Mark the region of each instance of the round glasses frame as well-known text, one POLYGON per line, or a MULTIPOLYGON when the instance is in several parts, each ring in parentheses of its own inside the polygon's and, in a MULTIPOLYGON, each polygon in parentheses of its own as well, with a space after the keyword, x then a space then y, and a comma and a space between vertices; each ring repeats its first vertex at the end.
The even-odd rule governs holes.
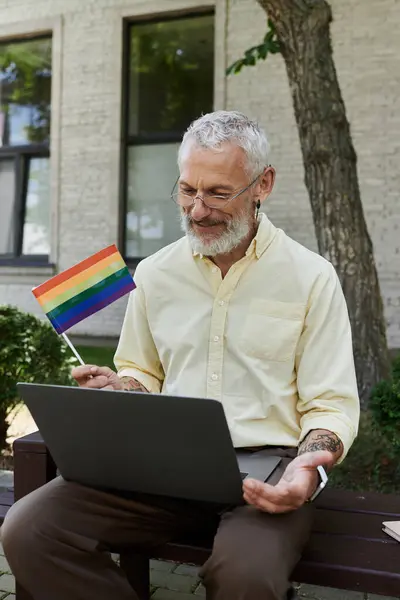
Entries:
POLYGON ((229 198, 224 197, 216 195, 210 196, 210 200, 205 200, 203 196, 197 193, 193 196, 183 193, 184 192, 175 191, 179 181, 179 175, 175 183, 171 193, 171 199, 178 205, 182 207, 188 207, 194 205, 196 199, 200 198, 204 205, 210 208, 223 208, 230 202, 238 197, 250 188, 264 172, 263 171, 252 181, 244 188, 229 198), (178 198, 181 196, 185 197, 188 201, 183 203, 178 201, 178 198), (213 199, 216 202, 212 202, 213 199))

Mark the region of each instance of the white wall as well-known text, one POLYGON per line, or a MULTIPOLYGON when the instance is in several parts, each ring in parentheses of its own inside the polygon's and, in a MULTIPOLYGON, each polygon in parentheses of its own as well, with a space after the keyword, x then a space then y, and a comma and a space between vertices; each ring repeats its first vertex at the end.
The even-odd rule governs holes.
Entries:
MULTIPOLYGON (((52 153, 56 157, 52 187, 53 259, 59 269, 64 269, 106 245, 117 241, 118 219, 122 33, 123 16, 149 15, 214 3, 210 0, 0 0, 0 38, 42 27, 41 23, 55 23, 56 44, 55 71, 56 84, 53 96, 52 153)), ((334 21, 332 31, 336 64, 359 161, 359 176, 366 217, 374 245, 385 304, 390 346, 400 348, 400 37, 398 33, 400 18, 400 3, 396 0, 333 0, 334 21)), ((316 246, 308 198, 303 181, 303 170, 299 145, 284 65, 280 55, 226 80, 223 69, 250 46, 262 39, 266 26, 266 19, 256 0, 216 0, 216 107, 236 108, 260 119, 269 134, 272 150, 271 159, 278 172, 276 190, 267 209, 272 220, 299 241, 315 250, 316 246)), ((52 270, 0 268, 0 302, 15 303, 32 312, 41 313, 31 295, 30 288, 51 276, 52 270)), ((126 299, 122 300, 73 328, 76 334, 118 335, 126 299)))

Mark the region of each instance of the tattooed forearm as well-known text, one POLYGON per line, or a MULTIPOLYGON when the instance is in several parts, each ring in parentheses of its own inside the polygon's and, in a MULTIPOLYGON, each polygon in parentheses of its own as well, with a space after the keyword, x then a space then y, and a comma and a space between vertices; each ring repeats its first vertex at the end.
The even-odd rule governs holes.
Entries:
POLYGON ((300 445, 298 451, 298 455, 310 452, 325 450, 331 452, 337 461, 343 452, 343 444, 337 435, 327 430, 312 430, 306 437, 300 445))
POLYGON ((120 378, 122 383, 124 391, 136 391, 148 393, 148 390, 138 381, 132 377, 128 376, 125 376, 120 378))

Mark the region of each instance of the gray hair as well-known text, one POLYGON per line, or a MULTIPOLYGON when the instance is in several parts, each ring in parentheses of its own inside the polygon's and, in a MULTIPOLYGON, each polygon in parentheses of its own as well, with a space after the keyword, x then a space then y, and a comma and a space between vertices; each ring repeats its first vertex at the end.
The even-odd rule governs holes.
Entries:
POLYGON ((178 154, 178 165, 181 166, 183 153, 188 142, 191 141, 203 148, 218 149, 224 142, 232 143, 243 149, 247 158, 247 164, 246 171, 251 179, 259 175, 268 164, 268 157, 270 149, 266 134, 258 124, 241 113, 236 111, 221 111, 206 114, 194 121, 185 132, 178 154))

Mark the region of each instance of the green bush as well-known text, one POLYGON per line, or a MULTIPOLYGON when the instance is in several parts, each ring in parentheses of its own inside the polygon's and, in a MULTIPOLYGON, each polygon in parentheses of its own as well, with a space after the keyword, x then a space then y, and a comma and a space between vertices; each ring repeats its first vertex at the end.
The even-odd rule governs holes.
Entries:
POLYGON ((73 384, 70 374, 71 368, 76 362, 75 358, 71 358, 69 349, 56 333, 50 324, 42 321, 33 315, 22 312, 18 308, 6 305, 0 305, 0 449, 4 449, 6 445, 7 426, 6 419, 8 412, 20 402, 16 386, 17 382, 46 383, 65 385, 73 384))
POLYGON ((399 353, 393 361, 392 374, 392 376, 394 381, 400 381, 400 355, 399 353))
POLYGON ((390 381, 382 381, 377 384, 372 392, 370 404, 371 411, 375 424, 392 445, 395 452, 400 454, 400 379, 394 379, 390 381))
POLYGON ((371 411, 367 410, 361 413, 360 420, 359 433, 345 460, 330 473, 330 486, 338 488, 362 492, 373 491, 384 493, 400 493, 400 463, 399 458, 396 454, 393 446, 374 422, 371 411))

